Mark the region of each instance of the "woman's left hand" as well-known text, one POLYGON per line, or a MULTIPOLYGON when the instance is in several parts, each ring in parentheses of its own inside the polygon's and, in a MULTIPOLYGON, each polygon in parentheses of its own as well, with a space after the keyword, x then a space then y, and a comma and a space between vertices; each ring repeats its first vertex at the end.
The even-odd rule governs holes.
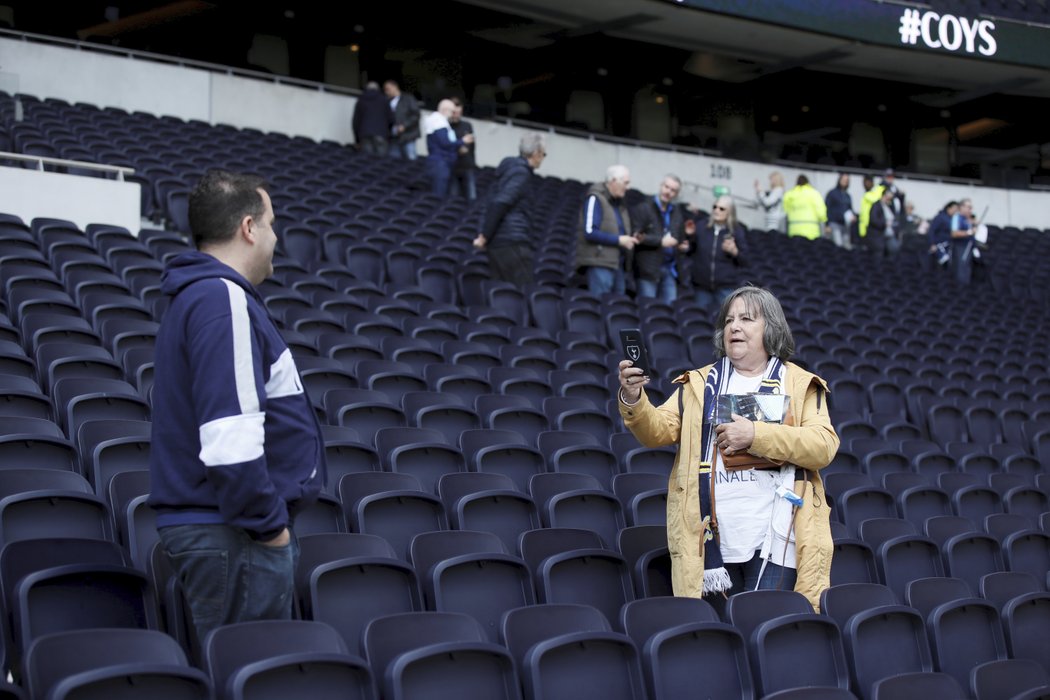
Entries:
POLYGON ((733 414, 731 423, 718 424, 715 428, 717 445, 727 454, 735 454, 746 452, 753 443, 755 430, 753 422, 737 414, 733 414))

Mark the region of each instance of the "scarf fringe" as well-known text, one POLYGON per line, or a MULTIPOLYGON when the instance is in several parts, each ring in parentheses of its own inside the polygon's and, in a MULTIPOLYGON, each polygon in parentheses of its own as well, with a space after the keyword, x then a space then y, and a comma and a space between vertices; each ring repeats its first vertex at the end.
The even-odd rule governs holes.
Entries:
POLYGON ((725 568, 721 566, 713 569, 705 569, 702 594, 706 596, 713 593, 723 593, 729 590, 732 586, 732 582, 729 573, 725 568))

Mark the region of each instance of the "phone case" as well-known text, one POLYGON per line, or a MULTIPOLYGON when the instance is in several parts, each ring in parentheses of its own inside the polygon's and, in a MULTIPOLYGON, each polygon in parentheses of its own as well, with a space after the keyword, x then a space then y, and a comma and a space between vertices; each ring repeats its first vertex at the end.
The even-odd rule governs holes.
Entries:
POLYGON ((644 343, 640 329, 621 329, 619 332, 624 357, 632 362, 634 367, 642 369, 645 375, 649 377, 654 377, 653 370, 650 364, 648 352, 644 343))

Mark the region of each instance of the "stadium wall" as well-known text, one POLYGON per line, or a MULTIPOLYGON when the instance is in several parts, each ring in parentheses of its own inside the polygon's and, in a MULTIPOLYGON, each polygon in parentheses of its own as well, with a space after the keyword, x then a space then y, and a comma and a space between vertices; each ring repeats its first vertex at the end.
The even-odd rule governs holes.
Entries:
MULTIPOLYGON (((246 76, 218 66, 164 63, 129 52, 114 54, 84 45, 59 45, 0 37, 0 90, 149 113, 344 143, 352 141, 350 122, 356 97, 314 85, 292 85, 262 76, 246 76)), ((774 165, 719 158, 693 151, 662 148, 635 142, 614 141, 537 126, 548 133, 548 156, 540 173, 589 182, 603 178, 606 166, 621 162, 631 169, 633 187, 652 193, 665 173, 676 173, 686 182, 682 198, 706 209, 712 204, 714 187, 725 186, 737 199, 741 221, 750 226, 760 225, 764 217, 753 204, 753 181, 765 183, 771 170, 780 169, 789 185, 803 172, 822 194, 835 185, 836 170, 789 163, 774 165)), ((1046 228, 1050 225, 1045 214, 1050 193, 989 188, 962 181, 916 179, 900 176, 897 180, 922 217, 931 217, 947 200, 971 197, 978 215, 988 206, 987 221, 1003 226, 1046 228)), ((495 166, 504 156, 516 153, 519 137, 531 129, 521 125, 496 121, 472 120, 478 137, 477 158, 480 165, 495 166)), ((860 174, 853 174, 851 190, 856 207, 863 193, 860 174)))

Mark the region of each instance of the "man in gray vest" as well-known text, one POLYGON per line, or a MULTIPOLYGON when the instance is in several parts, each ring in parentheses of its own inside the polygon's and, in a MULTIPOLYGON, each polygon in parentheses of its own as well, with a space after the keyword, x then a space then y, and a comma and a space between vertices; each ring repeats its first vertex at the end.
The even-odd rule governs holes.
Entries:
POLYGON ((576 254, 576 265, 587 277, 588 289, 592 294, 600 295, 612 292, 625 294, 625 286, 623 254, 632 250, 636 242, 631 226, 630 216, 624 198, 630 184, 630 172, 624 165, 613 165, 607 169, 605 183, 596 183, 590 187, 581 213, 576 254))

